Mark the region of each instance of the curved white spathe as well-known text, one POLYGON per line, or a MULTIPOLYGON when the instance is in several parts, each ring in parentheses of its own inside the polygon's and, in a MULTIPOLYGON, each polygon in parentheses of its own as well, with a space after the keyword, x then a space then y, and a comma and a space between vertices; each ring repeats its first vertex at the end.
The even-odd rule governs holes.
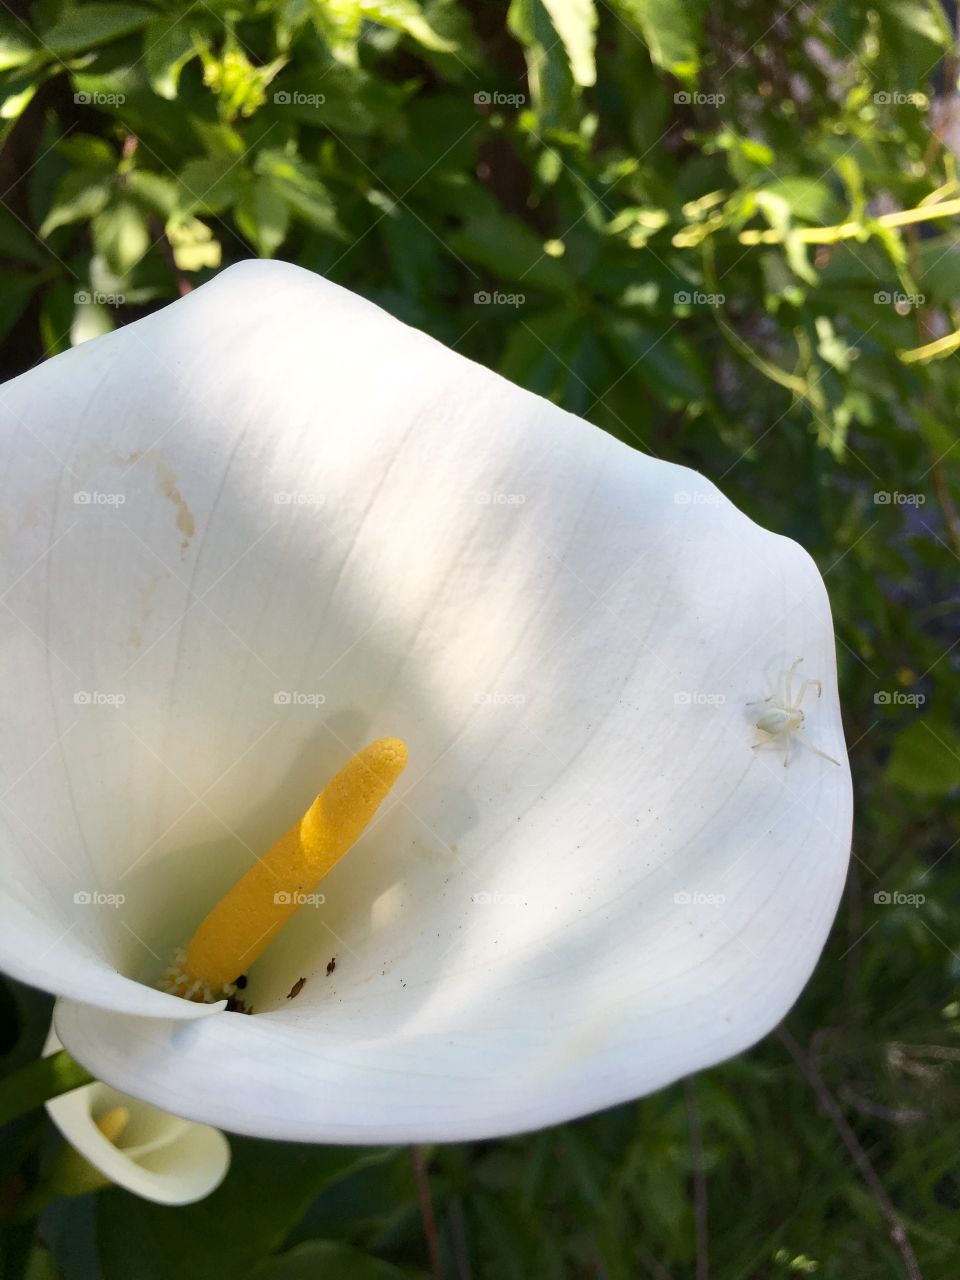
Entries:
POLYGON ((0 389, 6 487, 0 661, 6 690, 0 739, 1 964, 19 977, 61 994, 56 1027, 67 1046, 97 1077, 165 1109, 230 1130, 294 1139, 353 1142, 475 1138, 535 1127, 634 1097, 746 1048, 778 1023, 810 975, 834 916, 850 849, 851 789, 842 738, 830 612, 820 576, 801 548, 754 525, 696 473, 649 458, 457 355, 327 281, 283 263, 242 263, 158 314, 64 354, 0 389), (357 748, 385 734, 406 738, 412 762, 375 824, 254 969, 246 995, 257 1017, 190 1005, 147 986, 211 905, 357 748), (786 769, 780 750, 752 750, 757 699, 781 692, 788 666, 799 656, 824 696, 807 695, 807 736, 842 768, 798 747, 786 769))
MULTIPOLYGON (((167 1205, 184 1205, 203 1199, 221 1184, 230 1166, 230 1148, 226 1137, 215 1128, 182 1119, 96 1081, 46 1102, 46 1110, 65 1139, 112 1183, 152 1202, 167 1205), (109 1141, 96 1122, 117 1107, 123 1107, 129 1117, 116 1142, 109 1141)), ((52 1030, 43 1051, 47 1055, 62 1047, 52 1030)))

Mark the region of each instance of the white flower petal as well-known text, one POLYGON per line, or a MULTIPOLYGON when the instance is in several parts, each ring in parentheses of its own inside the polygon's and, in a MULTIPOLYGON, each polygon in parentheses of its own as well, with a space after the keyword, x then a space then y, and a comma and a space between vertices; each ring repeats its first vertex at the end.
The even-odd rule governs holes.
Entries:
MULTIPOLYGON (((224 1135, 214 1128, 184 1120, 96 1081, 49 1101, 45 1108, 66 1140, 113 1183, 145 1199, 165 1205, 185 1205, 208 1196, 224 1180, 230 1164, 230 1146, 224 1135), (107 1139, 95 1121, 116 1107, 124 1107, 130 1118, 115 1144, 107 1139)), ((62 1046, 52 1031, 43 1052, 52 1053, 62 1046)))
POLYGON ((699 475, 649 458, 458 356, 334 285, 285 264, 242 264, 162 312, 54 360, 2 389, 9 485, 3 661, 8 686, 21 690, 0 738, 6 911, 19 925, 0 945, 2 964, 63 996, 57 1023, 67 1046, 100 1077, 170 1110, 243 1132, 316 1140, 359 1141, 473 1137, 532 1127, 635 1096, 748 1047, 784 1016, 815 964, 836 909, 850 848, 851 792, 838 705, 830 611, 818 572, 798 546, 754 526, 699 475), (321 886, 325 904, 305 907, 251 974, 252 1018, 226 1013, 184 1024, 190 1006, 142 988, 223 891, 306 807, 317 789, 365 742, 390 733, 407 739, 412 763, 375 825, 321 886), (777 749, 751 750, 758 710, 747 703, 779 692, 795 658, 824 691, 808 691, 806 736, 841 767, 798 745, 787 769, 777 749), (122 905, 71 904, 76 890, 126 895, 122 905))

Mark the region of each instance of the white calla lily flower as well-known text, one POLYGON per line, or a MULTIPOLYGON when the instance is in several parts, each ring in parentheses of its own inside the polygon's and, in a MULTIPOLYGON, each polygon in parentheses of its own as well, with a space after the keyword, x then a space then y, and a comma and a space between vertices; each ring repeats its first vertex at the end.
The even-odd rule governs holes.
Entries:
POLYGON ((471 1139, 534 1129, 635 1097, 744 1050, 780 1021, 812 972, 837 908, 849 853, 852 799, 836 687, 834 640, 825 588, 808 555, 792 542, 757 527, 697 473, 649 458, 456 354, 332 283, 284 263, 243 263, 151 317, 53 359, 3 388, 3 729, 0 742, 1 964, 17 977, 59 994, 55 1025, 67 1048, 100 1080, 173 1113, 246 1134, 329 1142, 471 1139), (158 975, 212 907, 364 743, 390 734, 406 741, 410 762, 372 824, 252 969, 244 995, 255 1017, 156 990, 158 975), (805 725, 775 703, 793 707, 804 677, 823 683, 805 688, 805 725))
MULTIPOLYGON (((186 1205, 204 1198, 221 1184, 230 1166, 230 1146, 224 1135, 215 1128, 179 1118, 96 1081, 46 1102, 47 1112, 67 1142, 109 1183, 122 1187, 140 1197, 164 1205, 186 1205)), ((53 1053, 62 1047, 54 1031, 50 1033, 43 1053, 53 1053)))

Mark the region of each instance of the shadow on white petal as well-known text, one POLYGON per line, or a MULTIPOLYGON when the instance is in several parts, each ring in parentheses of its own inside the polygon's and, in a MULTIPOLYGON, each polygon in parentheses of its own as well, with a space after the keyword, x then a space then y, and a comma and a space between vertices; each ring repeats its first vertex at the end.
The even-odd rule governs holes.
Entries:
POLYGON ((287 265, 233 267, 174 306, 46 365, 7 387, 9 467, 40 523, 10 540, 11 618, 0 617, 10 680, 31 702, 8 710, 0 760, 18 827, 4 850, 11 885, 28 885, 34 904, 0 955, 27 953, 43 984, 72 996, 59 1015, 72 1052, 111 1083, 244 1133, 341 1141, 482 1137, 559 1120, 635 1096, 749 1046, 785 1014, 817 961, 836 909, 849 855, 851 788, 844 753, 829 605, 815 566, 795 544, 758 528, 691 471, 648 458, 449 351, 326 281, 287 265), (177 1027, 156 1002, 101 980, 104 966, 147 983, 213 903, 363 743, 386 734, 407 740, 411 764, 376 821, 248 976, 254 1018, 228 1013, 177 1027), (799 751, 786 769, 776 754, 755 752, 748 704, 773 692, 798 656, 824 692, 810 707, 810 738, 843 767, 799 751), (54 959, 36 957, 30 923, 76 920, 76 946, 54 959), (66 910, 77 876, 125 902, 66 910), (80 482, 85 492, 124 493, 124 503, 77 509, 69 496, 80 482))

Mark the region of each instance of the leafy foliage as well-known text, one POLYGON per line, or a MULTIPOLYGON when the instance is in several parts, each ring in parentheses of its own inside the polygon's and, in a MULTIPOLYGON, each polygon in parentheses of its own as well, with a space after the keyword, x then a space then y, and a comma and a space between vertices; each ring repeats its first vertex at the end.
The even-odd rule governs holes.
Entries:
MULTIPOLYGON (((159 306, 237 258, 279 255, 326 275, 643 450, 702 469, 759 522, 800 540, 818 560, 832 597, 859 807, 848 896, 823 961, 791 1020, 901 1213, 926 1276, 960 1273, 956 1238, 960 973, 955 918, 960 878, 949 815, 960 785, 957 557, 960 553, 957 299, 960 282, 957 57, 939 0, 750 5, 738 0, 510 0, 509 9, 454 0, 237 0, 70 3, 41 0, 0 17, 0 255, 5 273, 0 319, 7 374, 159 306)), ((843 1280, 903 1275, 903 1261, 849 1155, 777 1039, 695 1081, 579 1124, 506 1142, 436 1149, 429 1163, 443 1274, 456 1277, 683 1276, 694 1274, 694 1174, 707 1178, 711 1273, 732 1280, 813 1274, 843 1280)), ((307 1153, 279 1145, 240 1143, 230 1182, 206 1208, 160 1211, 112 1190, 97 1207, 57 1204, 45 1213, 39 1251, 31 1230, 9 1226, 3 1236, 3 1275, 199 1276, 384 1278, 428 1274, 410 1153, 307 1153)), ((14 1125, 0 1148, 8 1193, 35 1174, 40 1122, 14 1125)), ((8 1065, 34 1050, 42 1001, 12 990, 6 1012, 8 1065)))

